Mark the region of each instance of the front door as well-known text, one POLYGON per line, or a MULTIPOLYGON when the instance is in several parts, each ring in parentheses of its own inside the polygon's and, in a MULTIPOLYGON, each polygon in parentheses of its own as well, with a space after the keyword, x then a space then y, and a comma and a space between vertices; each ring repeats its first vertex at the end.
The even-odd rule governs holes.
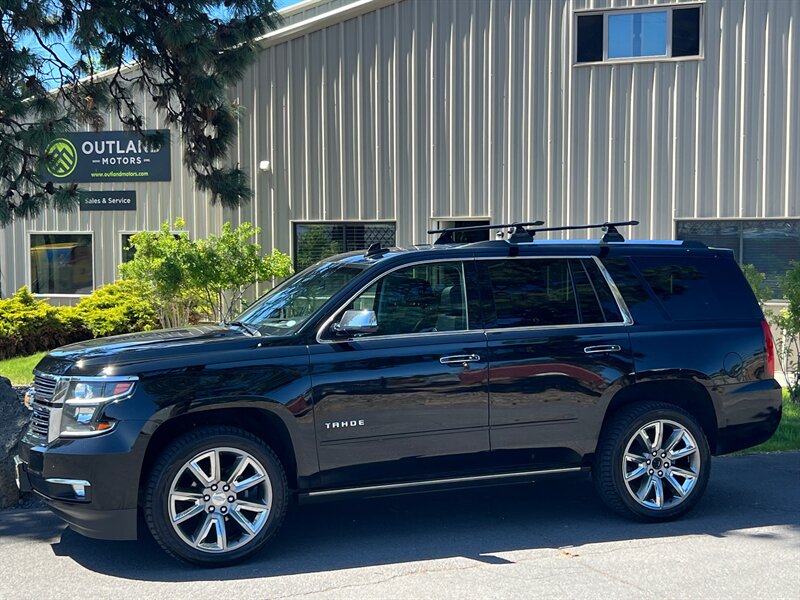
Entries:
POLYGON ((419 264, 399 268, 380 277, 338 311, 315 345, 310 346, 314 405, 319 458, 324 485, 332 486, 409 479, 429 478, 469 469, 487 456, 489 448, 488 419, 487 350, 484 332, 469 329, 481 307, 476 289, 472 285, 474 263, 461 260, 419 264), (337 333, 335 325, 347 310, 374 311, 375 330, 354 335, 337 333))

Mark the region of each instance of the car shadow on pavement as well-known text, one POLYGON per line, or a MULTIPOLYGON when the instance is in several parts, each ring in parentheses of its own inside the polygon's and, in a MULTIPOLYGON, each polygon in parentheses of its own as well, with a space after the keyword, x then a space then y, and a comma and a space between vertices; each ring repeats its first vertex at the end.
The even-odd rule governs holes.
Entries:
MULTIPOLYGON (((136 542, 110 542, 88 539, 66 528, 52 547, 57 556, 68 557, 91 571, 128 579, 172 582, 206 580, 229 580, 297 574, 455 557, 463 557, 490 564, 511 563, 514 558, 497 554, 530 549, 564 549, 568 556, 579 553, 582 545, 602 542, 707 535, 724 537, 737 530, 774 525, 787 526, 800 533, 800 453, 725 458, 716 460, 706 495, 691 514, 675 522, 651 524, 628 521, 607 511, 598 499, 588 478, 543 480, 538 483, 369 499, 348 499, 292 507, 282 530, 267 549, 245 564, 227 568, 207 570, 181 565, 163 553, 148 534, 136 542)), ((26 522, 16 521, 17 535, 25 536, 26 522)), ((43 518, 55 519, 37 510, 39 529, 43 518)), ((7 535, 10 524, 0 527, 0 537, 7 535)), ((48 527, 50 539, 59 533, 48 527)), ((27 528, 37 529, 32 521, 27 528)))

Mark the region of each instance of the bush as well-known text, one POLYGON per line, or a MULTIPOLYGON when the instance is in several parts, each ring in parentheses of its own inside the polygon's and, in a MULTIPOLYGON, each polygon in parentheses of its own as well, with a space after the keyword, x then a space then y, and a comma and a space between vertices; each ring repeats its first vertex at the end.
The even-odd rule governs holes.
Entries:
POLYGON ((771 295, 765 283, 765 275, 757 270, 754 265, 744 265, 742 269, 748 282, 762 307, 768 320, 780 331, 780 335, 775 339, 776 353, 780 369, 785 375, 788 386, 787 390, 790 401, 800 402, 800 261, 790 261, 790 268, 783 277, 778 278, 782 299, 786 301, 788 305, 775 311, 767 310, 764 305, 771 295))
POLYGON ((773 321, 782 333, 781 339, 777 341, 777 355, 787 379, 790 399, 796 402, 800 402, 800 262, 792 261, 790 270, 779 281, 783 297, 789 303, 786 307, 778 311, 773 317, 773 321))
POLYGON ((177 327, 187 324, 194 313, 201 313, 213 321, 227 320, 242 310, 247 292, 257 283, 291 275, 293 270, 290 257, 276 250, 263 257, 260 245, 254 242, 261 230, 245 222, 234 229, 229 222, 224 223, 220 236, 211 235, 207 240, 191 240, 185 231, 175 234, 172 230, 185 228, 185 221, 177 218, 172 228, 168 222, 163 224, 158 232, 142 232, 131 236, 130 245, 136 251, 132 260, 119 266, 122 276, 139 283, 156 302, 159 320, 163 327, 177 327))
POLYGON ((32 296, 26 287, 23 287, 11 297, 0 301, 0 359, 32 354, 39 351, 51 349, 66 344, 90 338, 91 334, 83 325, 74 307, 55 307, 43 300, 38 300, 32 296))
POLYGON ((78 303, 75 310, 84 327, 90 331, 93 337, 99 337, 151 330, 158 328, 158 318, 154 302, 148 296, 142 286, 132 281, 124 280, 99 288, 78 303))

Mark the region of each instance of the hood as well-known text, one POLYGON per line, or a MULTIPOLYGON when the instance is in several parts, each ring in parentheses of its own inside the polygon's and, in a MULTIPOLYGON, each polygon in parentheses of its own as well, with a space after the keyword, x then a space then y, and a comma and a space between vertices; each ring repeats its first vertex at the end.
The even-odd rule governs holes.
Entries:
POLYGON ((137 374, 143 371, 172 369, 231 360, 233 354, 266 345, 273 345, 286 342, 286 338, 250 336, 240 330, 211 325, 204 325, 113 336, 67 345, 52 351, 42 359, 35 369, 43 372, 61 375, 80 375, 84 376, 137 374))

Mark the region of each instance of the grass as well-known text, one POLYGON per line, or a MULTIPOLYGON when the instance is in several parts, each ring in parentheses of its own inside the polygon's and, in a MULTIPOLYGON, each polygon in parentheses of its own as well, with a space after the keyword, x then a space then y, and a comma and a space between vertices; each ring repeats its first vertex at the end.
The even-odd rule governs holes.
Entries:
POLYGON ((784 390, 783 403, 783 412, 780 424, 774 435, 767 441, 759 445, 749 449, 744 450, 743 453, 753 453, 783 451, 796 450, 800 450, 800 403, 789 401, 788 392, 784 390))
POLYGON ((11 380, 12 385, 28 385, 32 383, 33 379, 32 370, 46 353, 41 352, 30 356, 13 358, 0 361, 0 376, 4 376, 11 380))
MULTIPOLYGON (((753 453, 795 450, 800 450, 800 403, 789 401, 788 392, 784 391, 784 399, 782 420, 775 434, 766 442, 752 448, 746 449, 741 453, 753 453)), ((26 357, 20 357, 0 361, 0 374, 10 379, 13 385, 28 385, 33 381, 32 369, 46 353, 42 352, 26 357)))

